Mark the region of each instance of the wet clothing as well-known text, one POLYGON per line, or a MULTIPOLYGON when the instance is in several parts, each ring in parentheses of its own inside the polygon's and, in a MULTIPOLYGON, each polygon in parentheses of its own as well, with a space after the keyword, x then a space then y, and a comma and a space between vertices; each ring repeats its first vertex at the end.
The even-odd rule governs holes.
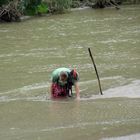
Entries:
POLYGON ((52 93, 51 93, 53 98, 64 97, 68 96, 67 95, 67 90, 65 86, 61 86, 56 83, 53 83, 52 86, 52 93))
POLYGON ((70 89, 72 93, 72 86, 77 82, 79 78, 78 77, 78 73, 77 75, 77 79, 75 80, 71 75, 71 70, 67 68, 59 68, 55 70, 54 70, 52 74, 52 97, 65 97, 70 95, 70 89), (65 83, 60 80, 60 76, 61 72, 63 72, 67 75, 67 79, 65 83))

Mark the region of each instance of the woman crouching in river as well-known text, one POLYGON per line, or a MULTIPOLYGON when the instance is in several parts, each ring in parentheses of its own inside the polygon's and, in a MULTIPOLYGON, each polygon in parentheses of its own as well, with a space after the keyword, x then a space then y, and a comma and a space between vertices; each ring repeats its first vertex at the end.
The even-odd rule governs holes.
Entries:
POLYGON ((73 95, 72 90, 72 86, 74 86, 75 87, 76 97, 78 99, 80 98, 79 87, 78 82, 79 78, 79 74, 77 73, 75 69, 71 70, 67 68, 59 68, 55 70, 54 70, 52 74, 52 78, 51 91, 51 97, 54 98, 68 97, 72 97, 73 95))

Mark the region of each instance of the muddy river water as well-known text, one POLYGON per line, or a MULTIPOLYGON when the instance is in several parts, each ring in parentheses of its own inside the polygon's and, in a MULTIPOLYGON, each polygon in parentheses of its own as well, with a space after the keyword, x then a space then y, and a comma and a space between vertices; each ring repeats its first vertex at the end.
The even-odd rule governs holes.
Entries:
POLYGON ((87 9, 75 11, 66 14, 37 18, 18 23, 6 24, 0 24, 0 139, 3 140, 84 140, 108 140, 140 139, 140 6, 124 6, 119 10, 112 9, 97 10, 87 9), (49 99, 49 89, 51 72, 58 67, 63 67, 76 68, 80 75, 79 86, 80 84, 81 99, 78 101, 74 99, 57 100, 53 101, 49 99), (104 95, 100 96, 96 75, 88 53, 87 47, 90 47, 94 56, 100 77, 104 95))

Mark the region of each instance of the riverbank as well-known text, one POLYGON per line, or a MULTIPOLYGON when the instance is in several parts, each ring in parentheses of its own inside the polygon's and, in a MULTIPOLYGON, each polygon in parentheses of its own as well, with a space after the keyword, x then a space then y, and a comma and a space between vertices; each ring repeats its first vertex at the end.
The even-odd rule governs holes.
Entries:
MULTIPOLYGON (((48 13, 50 14, 44 14, 40 16, 22 16, 21 19, 22 22, 25 21, 37 18, 44 17, 49 17, 54 15, 58 15, 56 14, 48 13)), ((92 9, 91 7, 87 6, 84 7, 72 8, 62 14, 69 14, 70 12, 83 11, 88 9, 92 9)), ((132 4, 134 5, 131 4, 131 5, 127 3, 126 3, 122 5, 120 5, 120 10, 122 10, 128 7, 125 6, 129 6, 133 8, 134 7, 140 7, 137 5, 132 4)), ((101 10, 110 9, 114 9, 114 11, 117 10, 113 7, 108 7, 106 8, 101 10)), ((94 9, 92 10, 96 11, 96 9, 94 9)))
POLYGON ((112 0, 104 2, 96 1, 98 2, 92 1, 82 1, 78 0, 76 1, 66 2, 68 0, 64 0, 65 2, 57 2, 55 1, 54 3, 50 1, 44 0, 45 1, 40 0, 40 4, 39 2, 38 5, 31 5, 35 3, 28 3, 30 6, 26 8, 21 6, 22 4, 17 1, 12 1, 10 2, 6 5, 0 5, 0 22, 5 22, 18 21, 22 21, 27 20, 34 17, 43 16, 49 16, 55 14, 62 14, 66 13, 70 11, 74 11, 81 10, 88 8, 98 9, 99 8, 103 9, 104 8, 112 7, 118 10, 119 8, 120 10, 120 5, 123 4, 123 5, 130 4, 130 2, 126 1, 127 2, 122 2, 118 0, 114 1, 112 0), (20 9, 25 9, 23 10, 20 9))

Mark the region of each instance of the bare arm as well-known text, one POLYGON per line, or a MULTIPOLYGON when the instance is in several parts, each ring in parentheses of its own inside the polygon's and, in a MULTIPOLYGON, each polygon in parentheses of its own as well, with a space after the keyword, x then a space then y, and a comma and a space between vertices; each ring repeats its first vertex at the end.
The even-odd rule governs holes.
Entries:
POLYGON ((80 94, 78 82, 76 82, 74 86, 75 86, 76 96, 78 100, 80 98, 80 94))

